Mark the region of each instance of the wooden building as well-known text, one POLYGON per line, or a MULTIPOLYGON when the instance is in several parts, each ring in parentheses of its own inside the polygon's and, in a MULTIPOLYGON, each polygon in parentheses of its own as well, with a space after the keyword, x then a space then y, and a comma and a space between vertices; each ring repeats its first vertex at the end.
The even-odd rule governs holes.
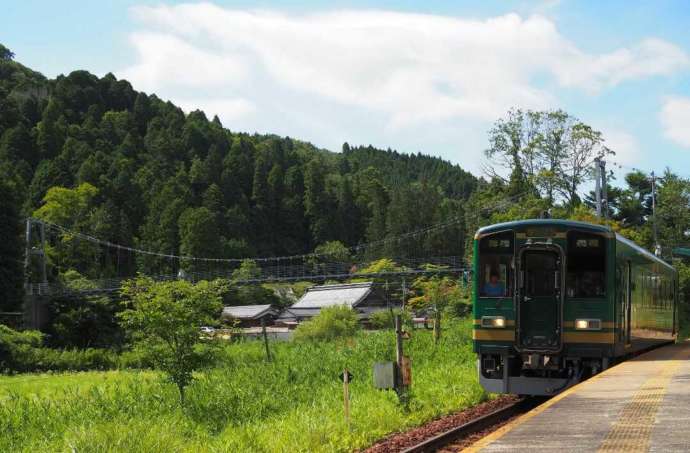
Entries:
POLYGON ((393 304, 379 288, 372 282, 365 282, 361 283, 350 283, 316 286, 309 288, 303 296, 295 304, 281 312, 275 322, 279 325, 294 327, 304 320, 308 320, 320 313, 322 308, 334 306, 347 306, 356 312, 361 322, 366 324, 371 314, 380 311, 399 307, 399 304, 393 304))
POLYGON ((265 305, 256 305, 228 306, 224 307, 221 316, 222 320, 226 321, 235 320, 239 321, 238 327, 246 328, 260 326, 261 324, 261 320, 264 319, 266 325, 272 324, 279 312, 273 305, 267 304, 265 305))

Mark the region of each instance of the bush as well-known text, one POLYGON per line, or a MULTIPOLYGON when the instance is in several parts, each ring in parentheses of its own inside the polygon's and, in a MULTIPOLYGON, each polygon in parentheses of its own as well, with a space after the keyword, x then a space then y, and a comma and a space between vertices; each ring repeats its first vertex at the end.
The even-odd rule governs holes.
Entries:
POLYGON ((346 306, 334 306, 321 309, 319 314, 310 320, 303 323, 295 330, 294 340, 300 342, 308 342, 329 341, 341 338, 353 337, 360 327, 356 313, 350 308, 346 306))
POLYGON ((370 315, 369 324, 376 329, 393 329, 395 326, 395 321, 394 319, 395 315, 401 315, 403 325, 411 325, 412 317, 411 313, 409 311, 397 309, 385 310, 378 311, 370 315))
POLYGON ((132 349, 121 352, 119 356, 119 368, 123 369, 127 368, 134 369, 151 369, 155 367, 155 358, 153 353, 148 349, 135 346, 132 349))
POLYGON ((42 346, 42 333, 35 331, 19 332, 0 324, 0 372, 9 373, 53 371, 78 371, 112 369, 118 366, 118 357, 116 353, 108 350, 90 348, 81 350, 73 349, 53 349, 42 346))
POLYGON ((121 346, 124 341, 124 334, 117 322, 116 315, 123 308, 120 304, 104 296, 93 296, 71 295, 67 296, 54 297, 51 305, 52 313, 52 321, 47 333, 47 343, 54 347, 81 348, 93 347, 100 348, 111 348, 121 346))
POLYGON ((19 332, 0 324, 0 371, 4 372, 21 371, 24 363, 29 363, 33 355, 33 351, 41 345, 42 337, 41 333, 36 331, 19 332))
POLYGON ((104 370, 117 368, 118 364, 118 357, 115 352, 104 349, 96 349, 92 348, 82 349, 64 349, 36 348, 33 355, 33 359, 31 363, 27 364, 26 369, 20 371, 75 371, 104 370))

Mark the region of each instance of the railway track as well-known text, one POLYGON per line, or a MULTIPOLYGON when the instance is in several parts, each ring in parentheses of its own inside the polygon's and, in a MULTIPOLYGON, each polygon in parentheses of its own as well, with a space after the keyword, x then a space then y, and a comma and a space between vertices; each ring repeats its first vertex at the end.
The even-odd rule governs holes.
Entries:
POLYGON ((426 439, 416 444, 401 450, 402 453, 425 453, 438 451, 455 443, 467 438, 472 435, 478 433, 488 430, 514 417, 522 414, 534 408, 548 399, 545 397, 523 397, 513 403, 471 420, 467 422, 426 439))
MULTIPOLYGON (((525 396, 520 398, 505 395, 494 400, 477 405, 462 412, 445 417, 406 432, 396 433, 380 441, 364 451, 364 453, 387 453, 391 452, 402 453, 434 452, 439 451, 443 452, 458 451, 469 446, 482 437, 499 428, 510 420, 534 408, 547 401, 550 397, 525 396)), ((626 356, 626 360, 667 344, 667 343, 649 346, 626 356)), ((615 366, 625 360, 619 360, 610 365, 615 366)), ((583 376, 581 383, 586 381, 590 376, 583 376)))

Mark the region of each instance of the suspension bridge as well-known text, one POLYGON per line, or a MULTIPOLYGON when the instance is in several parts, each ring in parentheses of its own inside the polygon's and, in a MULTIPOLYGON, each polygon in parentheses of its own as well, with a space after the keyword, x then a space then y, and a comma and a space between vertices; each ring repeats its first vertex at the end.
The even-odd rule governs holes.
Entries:
MULTIPOLYGON (((458 216, 412 231, 375 241, 348 247, 346 256, 330 253, 309 253, 300 255, 234 258, 200 257, 170 254, 150 249, 114 243, 40 219, 30 218, 26 220, 25 285, 27 296, 49 297, 57 295, 115 293, 121 289, 124 282, 139 275, 144 275, 156 281, 183 279, 197 281, 221 278, 231 279, 236 285, 305 281, 315 282, 340 281, 351 279, 401 279, 427 275, 457 275, 469 272, 469 267, 463 256, 430 254, 425 241, 451 234, 470 219, 508 208, 528 193, 502 199, 475 212, 458 216), (57 248, 63 246, 75 254, 92 255, 96 268, 104 268, 100 276, 91 278, 76 287, 55 277, 68 268, 71 263, 60 263, 57 248), (256 273, 248 276, 238 276, 236 272, 249 260, 255 265, 256 273), (393 266, 372 270, 371 264, 383 258, 388 258, 393 266), (406 253, 395 255, 390 252, 391 248, 404 249, 406 253)), ((465 237, 458 235, 455 241, 464 241, 465 237)))

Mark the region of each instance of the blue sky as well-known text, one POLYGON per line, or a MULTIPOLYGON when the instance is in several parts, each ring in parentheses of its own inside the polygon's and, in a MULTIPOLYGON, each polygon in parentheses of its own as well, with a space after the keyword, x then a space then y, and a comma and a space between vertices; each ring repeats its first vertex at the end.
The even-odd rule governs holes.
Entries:
POLYGON ((508 107, 562 108, 603 132, 621 165, 659 171, 667 166, 684 175, 690 175, 690 32, 690 5, 683 1, 626 2, 542 1, 423 2, 397 1, 231 1, 207 3, 132 1, 91 2, 8 1, 0 18, 0 41, 14 51, 19 61, 51 77, 82 68, 100 75, 112 72, 133 82, 134 87, 173 100, 187 110, 202 108, 210 115, 217 114, 230 130, 273 132, 311 141, 318 146, 338 150, 343 141, 439 155, 480 174, 487 129, 508 107))

